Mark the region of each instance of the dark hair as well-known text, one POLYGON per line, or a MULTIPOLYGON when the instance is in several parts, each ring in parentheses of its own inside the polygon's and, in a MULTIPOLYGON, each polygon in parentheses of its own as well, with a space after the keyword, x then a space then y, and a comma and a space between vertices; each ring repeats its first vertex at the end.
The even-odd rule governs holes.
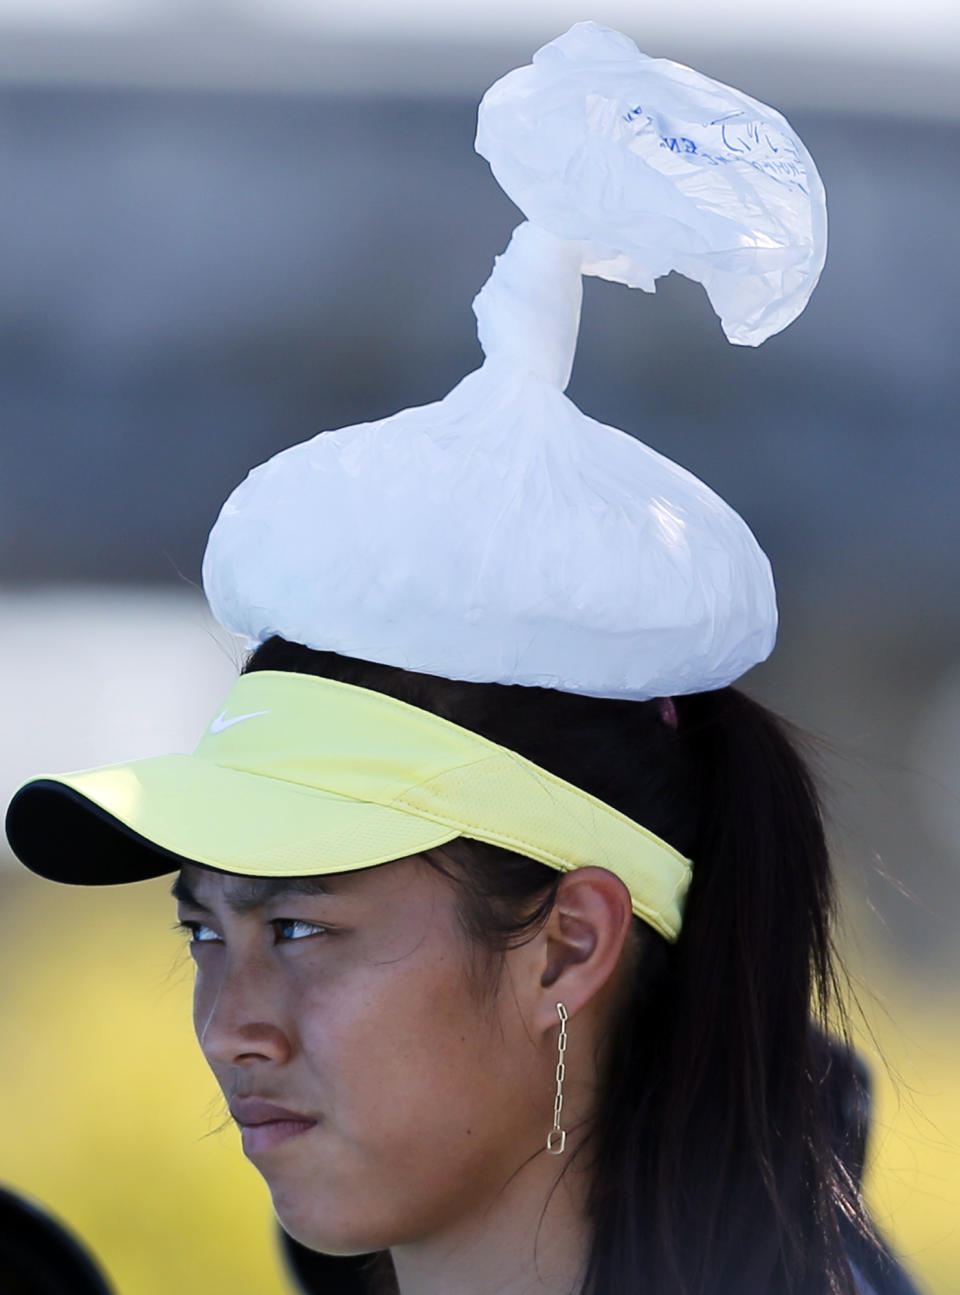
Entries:
MULTIPOLYGON (((659 703, 599 699, 534 687, 460 682, 306 648, 275 636, 256 649, 243 671, 272 669, 314 674, 386 693, 484 735, 595 795, 656 833, 695 861, 681 935, 672 947, 646 925, 638 931, 640 952, 631 992, 610 1032, 615 1042, 590 1140, 593 1242, 584 1292, 597 1295, 850 1295, 856 1291, 843 1240, 853 1232, 879 1252, 849 1159, 830 1132, 827 1104, 830 1070, 845 1054, 826 1045, 827 1012, 842 1010, 831 934, 833 905, 831 869, 816 788, 786 724, 735 687, 675 698, 676 724, 665 722, 659 703)), ((549 914, 561 873, 505 849, 460 838, 443 851, 458 862, 460 919, 476 945, 496 951, 524 938, 549 914)))

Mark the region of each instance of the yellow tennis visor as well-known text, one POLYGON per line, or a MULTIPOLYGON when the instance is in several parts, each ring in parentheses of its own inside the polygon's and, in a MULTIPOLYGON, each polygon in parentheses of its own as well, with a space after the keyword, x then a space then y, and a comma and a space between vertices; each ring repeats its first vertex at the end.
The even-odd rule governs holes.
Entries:
POLYGON ((348 872, 421 853, 462 836, 499 845, 562 871, 590 864, 608 868, 628 885, 634 913, 672 942, 678 934, 692 864, 669 844, 613 808, 508 749, 436 715, 378 692, 310 675, 266 670, 240 676, 192 754, 171 754, 28 780, 16 791, 6 813, 6 831, 12 851, 30 870, 55 881, 90 885, 129 882, 176 871, 187 862, 247 876, 303 876, 348 872))

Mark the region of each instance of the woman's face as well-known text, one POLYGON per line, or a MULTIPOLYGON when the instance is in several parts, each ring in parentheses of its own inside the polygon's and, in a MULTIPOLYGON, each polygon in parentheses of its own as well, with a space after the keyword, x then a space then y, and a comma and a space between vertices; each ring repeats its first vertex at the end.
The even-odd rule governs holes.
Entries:
POLYGON ((191 951, 196 963, 194 1022, 200 1045, 240 1125, 245 1151, 269 1184, 278 1219, 297 1240, 326 1253, 362 1253, 423 1239, 495 1196, 519 1165, 539 1150, 552 1120, 553 1051, 537 1044, 510 955, 493 1005, 483 1005, 469 979, 468 949, 456 918, 452 883, 417 857, 338 877, 292 880, 290 887, 186 866, 176 886, 180 918, 192 929, 191 951), (285 1122, 256 1102, 274 1104, 302 1118, 285 1122))

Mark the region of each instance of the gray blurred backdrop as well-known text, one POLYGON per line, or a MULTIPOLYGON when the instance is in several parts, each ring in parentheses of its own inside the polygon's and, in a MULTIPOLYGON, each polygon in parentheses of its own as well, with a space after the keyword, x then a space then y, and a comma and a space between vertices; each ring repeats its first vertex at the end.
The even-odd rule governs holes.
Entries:
MULTIPOLYGON (((31 772, 16 741, 31 688, 61 688, 80 650, 105 696, 138 651, 115 638, 156 595, 195 597, 205 536, 225 496, 255 462, 316 432, 437 398, 480 361, 470 302, 519 217, 472 148, 476 102, 489 81, 529 57, 538 40, 504 30, 431 44, 422 39, 263 28, 220 5, 201 20, 97 30, 11 23, 0 48, 0 398, 0 579, 6 625, 7 786, 31 772)), ((824 755, 846 875, 855 877, 850 915, 898 962, 955 970, 960 780, 960 550, 957 519, 960 146, 955 48, 933 48, 927 61, 838 57, 826 36, 820 52, 737 47, 660 31, 658 47, 785 110, 818 162, 828 193, 832 239, 824 276, 801 320, 757 350, 728 346, 700 288, 673 275, 652 296, 589 280, 571 397, 593 416, 632 432, 703 477, 745 516, 773 560, 782 608, 781 644, 749 685, 828 742, 824 755)), ((76 765, 118 758, 133 741, 107 751, 85 720, 69 751, 76 765)), ((157 669, 190 674, 189 658, 173 652, 157 669)), ((47 713, 44 764, 60 751, 47 713)), ((121 708, 110 723, 137 722, 121 708)))

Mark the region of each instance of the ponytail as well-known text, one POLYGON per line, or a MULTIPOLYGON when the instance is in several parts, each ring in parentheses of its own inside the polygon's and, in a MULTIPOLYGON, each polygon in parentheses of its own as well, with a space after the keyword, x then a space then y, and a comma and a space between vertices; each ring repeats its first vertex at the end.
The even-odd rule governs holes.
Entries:
POLYGON ((856 1185, 827 1139, 821 1090, 825 1080, 825 1051, 815 1021, 824 1019, 835 989, 830 929, 833 904, 831 873, 818 799, 812 779, 782 723, 740 691, 731 688, 677 699, 676 741, 685 744, 697 779, 697 823, 692 853, 695 863, 680 939, 662 958, 653 990, 648 969, 640 967, 646 1006, 626 1015, 618 1058, 598 1122, 598 1169, 593 1207, 597 1238, 590 1272, 596 1291, 608 1295, 643 1290, 691 1295, 847 1295, 854 1289, 840 1238, 843 1216, 865 1220, 856 1185), (637 1219, 651 1220, 622 1258, 617 1256, 637 1219), (641 1101, 629 1085, 644 1074, 641 1101))

